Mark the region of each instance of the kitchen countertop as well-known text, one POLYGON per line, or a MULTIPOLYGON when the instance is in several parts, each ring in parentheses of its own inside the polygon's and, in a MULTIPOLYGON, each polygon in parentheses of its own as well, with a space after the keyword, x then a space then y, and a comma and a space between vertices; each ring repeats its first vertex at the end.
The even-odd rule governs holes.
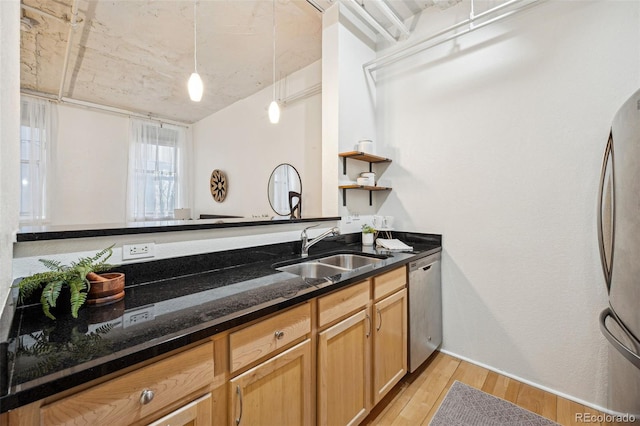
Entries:
POLYGON ((81 309, 78 319, 72 319, 69 313, 57 314, 57 321, 51 321, 43 315, 39 304, 21 307, 16 310, 8 341, 0 343, 0 413, 19 407, 195 342, 200 341, 221 332, 329 292, 368 277, 379 274, 441 250, 441 235, 396 233, 397 237, 414 247, 412 252, 387 252, 364 246, 354 240, 360 234, 350 234, 321 242, 310 249, 310 259, 338 251, 363 252, 388 257, 375 264, 326 278, 311 279, 275 270, 272 264, 299 259, 300 242, 286 243, 125 265, 114 268, 126 274, 126 297, 113 304, 98 307, 86 306, 81 309))
POLYGON ((49 225, 37 226, 24 226, 20 228, 16 238, 18 242, 38 241, 77 238, 98 237, 166 232, 189 231, 197 231, 213 229, 259 226, 285 225, 295 223, 302 223, 338 221, 341 217, 324 217, 297 219, 281 218, 272 219, 263 217, 259 218, 235 217, 217 218, 204 219, 153 221, 103 224, 83 225, 65 225, 53 226, 49 225))

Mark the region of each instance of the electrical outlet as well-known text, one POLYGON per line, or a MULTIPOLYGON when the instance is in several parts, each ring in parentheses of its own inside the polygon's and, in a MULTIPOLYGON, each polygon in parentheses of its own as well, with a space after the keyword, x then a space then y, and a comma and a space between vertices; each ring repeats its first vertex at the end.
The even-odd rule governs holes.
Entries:
POLYGON ((155 256, 155 243, 149 242, 151 243, 139 243, 135 244, 123 245, 122 252, 122 256, 123 260, 137 259, 142 258, 149 258, 155 256))
POLYGON ((154 309, 154 305, 149 305, 134 309, 125 312, 122 318, 123 318, 123 328, 125 328, 148 321, 154 320, 155 316, 154 309))

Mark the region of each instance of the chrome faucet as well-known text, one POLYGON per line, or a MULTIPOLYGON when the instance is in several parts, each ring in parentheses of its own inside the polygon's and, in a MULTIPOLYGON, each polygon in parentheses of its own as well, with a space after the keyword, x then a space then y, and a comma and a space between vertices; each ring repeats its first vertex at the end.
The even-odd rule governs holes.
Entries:
POLYGON ((304 229, 301 234, 302 245, 301 254, 302 258, 308 257, 308 252, 309 248, 318 242, 330 235, 334 236, 336 235, 340 235, 340 231, 338 227, 334 227, 324 232, 315 238, 311 240, 308 239, 307 232, 308 229, 318 226, 319 225, 314 225, 304 229))

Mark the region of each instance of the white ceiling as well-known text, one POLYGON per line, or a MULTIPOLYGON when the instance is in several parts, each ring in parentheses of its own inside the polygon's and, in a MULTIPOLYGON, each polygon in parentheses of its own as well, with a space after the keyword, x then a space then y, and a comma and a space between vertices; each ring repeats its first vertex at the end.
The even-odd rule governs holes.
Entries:
MULTIPOLYGON (((195 122, 272 84, 272 2, 268 0, 198 0, 198 71, 204 81, 205 93, 200 103, 190 102, 186 87, 187 81, 194 68, 193 47, 194 1, 187 0, 77 0, 78 11, 76 28, 69 39, 73 0, 23 0, 21 42, 21 85, 23 89, 57 97, 60 93, 66 50, 70 45, 68 66, 61 93, 62 97, 115 107, 187 123, 195 122)), ((283 77, 321 59, 322 10, 330 6, 334 0, 276 0, 277 45, 276 70, 278 78, 283 77)), ((446 7, 461 0, 386 0, 387 5, 403 20, 434 4, 446 7)), ((385 26, 392 27, 376 7, 369 7, 368 3, 383 0, 368 0, 363 6, 385 26)))

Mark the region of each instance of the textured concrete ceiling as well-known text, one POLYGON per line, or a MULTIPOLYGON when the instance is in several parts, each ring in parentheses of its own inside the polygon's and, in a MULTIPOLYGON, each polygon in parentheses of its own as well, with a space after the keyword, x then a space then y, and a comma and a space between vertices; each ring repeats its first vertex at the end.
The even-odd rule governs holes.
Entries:
MULTIPOLYGON (((205 92, 201 103, 190 102, 187 91, 187 81, 194 68, 193 21, 193 0, 78 0, 78 22, 71 38, 68 68, 62 89, 62 97, 125 109, 188 123, 197 121, 272 84, 272 2, 268 0, 198 0, 197 70, 204 81, 205 92)), ((23 89, 57 96, 60 90, 70 27, 71 14, 73 0, 23 0, 21 43, 21 84, 23 89), (46 12, 49 16, 31 11, 30 7, 46 12)), ((276 72, 280 78, 321 59, 321 13, 305 0, 276 0, 277 44, 276 72)), ((453 4, 460 0, 388 0, 404 19, 435 3, 453 4)), ((314 0, 321 9, 329 7, 334 0, 314 0)))
MULTIPOLYGON (((61 96, 156 115, 184 122, 194 122, 271 84, 272 80, 272 2, 262 0, 200 0, 198 4, 198 71, 204 81, 205 95, 200 103, 190 102, 187 91, 187 81, 194 68, 193 23, 193 2, 160 0, 79 0, 78 26, 72 37, 70 60, 61 96)), ((24 89, 58 95, 69 33, 69 25, 25 9, 24 13, 32 25, 22 25, 21 50, 21 84, 24 89)), ((277 41, 277 74, 285 76, 321 58, 321 14, 304 0, 276 0, 277 41)), ((72 0, 24 0, 24 4, 64 19, 70 19, 72 0)))

